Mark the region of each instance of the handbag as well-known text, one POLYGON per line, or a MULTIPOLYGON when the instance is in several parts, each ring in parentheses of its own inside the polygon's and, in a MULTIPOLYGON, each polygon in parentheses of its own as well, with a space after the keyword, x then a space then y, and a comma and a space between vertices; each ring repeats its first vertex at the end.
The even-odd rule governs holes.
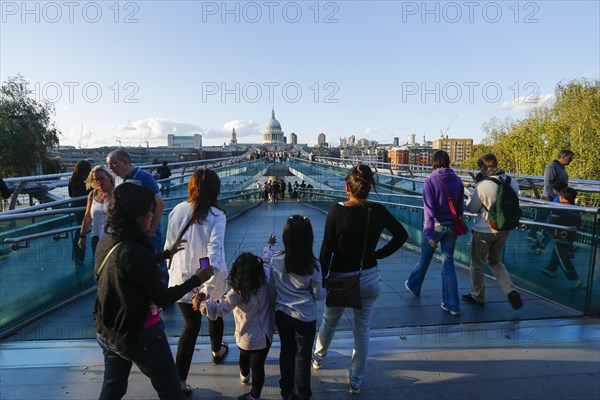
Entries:
POLYGON ((366 250, 367 244, 371 213, 371 207, 367 206, 367 221, 359 271, 356 275, 338 278, 329 276, 326 280, 325 285, 327 290, 326 305, 328 307, 347 307, 357 309, 362 309, 362 301, 360 291, 360 278, 361 272, 364 267, 366 250))
POLYGON ((447 187, 443 181, 440 178, 439 180, 443 187, 446 193, 446 195, 449 205, 450 210, 454 217, 454 229, 456 236, 460 236, 464 235, 468 233, 468 229, 465 220, 457 215, 455 208, 447 187))

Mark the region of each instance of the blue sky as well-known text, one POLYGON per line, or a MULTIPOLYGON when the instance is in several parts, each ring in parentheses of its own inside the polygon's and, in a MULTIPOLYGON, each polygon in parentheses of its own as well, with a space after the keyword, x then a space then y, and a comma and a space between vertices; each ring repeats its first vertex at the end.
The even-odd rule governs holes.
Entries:
POLYGON ((473 138, 478 144, 484 136, 481 126, 492 118, 520 117, 538 101, 551 101, 556 83, 582 78, 600 79, 600 10, 598 1, 465 1, 450 2, 394 1, 286 1, 228 2, 217 1, 41 2, 1 1, 0 74, 2 81, 19 73, 30 81, 36 98, 54 101, 62 144, 89 147, 121 144, 129 146, 166 145, 168 134, 202 134, 204 145, 218 145, 229 141, 232 126, 236 128, 239 142, 260 142, 262 129, 273 107, 286 135, 295 131, 301 143, 316 144, 317 134, 324 132, 332 146, 348 135, 389 143, 397 136, 402 144, 410 133, 416 134, 417 141, 437 139, 442 131, 454 138, 473 138))

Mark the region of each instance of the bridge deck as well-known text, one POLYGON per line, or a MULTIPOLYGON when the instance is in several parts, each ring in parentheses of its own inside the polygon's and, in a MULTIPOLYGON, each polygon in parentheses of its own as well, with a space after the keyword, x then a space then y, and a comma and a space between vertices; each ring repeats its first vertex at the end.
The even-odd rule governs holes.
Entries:
MULTIPOLYGON (((524 292, 524 308, 514 311, 493 279, 487 279, 486 307, 462 304, 460 317, 453 317, 440 309, 441 276, 439 263, 433 262, 420 297, 415 299, 402 285, 418 259, 416 249, 404 248, 380 263, 384 289, 373 317, 373 334, 369 370, 361 397, 479 399, 483 393, 489 399, 554 398, 597 398, 600 393, 600 327, 598 320, 585 318, 572 310, 524 292)), ((6 399, 97 399, 102 379, 102 354, 95 341, 91 310, 95 296, 90 295, 28 326, 2 342, 0 357, 0 398, 6 399)), ((240 251, 260 252, 270 231, 280 238, 284 220, 293 213, 309 216, 315 231, 315 250, 320 247, 325 215, 320 211, 298 202, 282 202, 275 204, 264 203, 229 222, 226 235, 226 253, 229 264, 240 251)), ((210 347, 206 336, 200 336, 189 380, 196 389, 193 399, 217 399, 235 397, 246 390, 239 384, 235 345, 223 366, 215 366, 210 363, 210 347)), ((346 311, 324 369, 313 373, 313 399, 331 399, 350 398, 344 378, 351 352, 350 311, 346 311)), ((267 362, 267 379, 263 393, 263 398, 278 399, 278 343, 277 336, 267 362)), ((157 397, 147 379, 134 367, 126 399, 153 399, 157 397)), ((182 323, 177 307, 164 310, 163 317, 174 352, 182 323)), ((458 268, 459 293, 468 293, 469 283, 468 271, 458 268)), ((233 344, 233 319, 225 319, 227 341, 233 344)), ((205 323, 201 334, 207 335, 205 323)))

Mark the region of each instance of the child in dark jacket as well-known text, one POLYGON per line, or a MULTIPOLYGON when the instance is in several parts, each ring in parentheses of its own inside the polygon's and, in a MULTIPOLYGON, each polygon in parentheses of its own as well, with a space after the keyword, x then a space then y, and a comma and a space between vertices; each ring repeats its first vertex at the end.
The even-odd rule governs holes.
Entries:
MULTIPOLYGON (((573 244, 576 239, 576 231, 558 228, 554 228, 553 234, 555 246, 548 266, 542 272, 546 275, 555 278, 557 268, 560 265, 569 281, 575 281, 570 289, 575 289, 582 287, 582 283, 573 265, 572 259, 574 248, 573 244)), ((553 211, 552 216, 549 223, 556 225, 571 226, 578 227, 581 223, 581 217, 579 213, 569 210, 558 209, 553 211)), ((560 195, 560 204, 574 205, 576 197, 578 193, 574 188, 566 187, 561 190, 560 195)))
MULTIPOLYGON (((534 245, 532 245, 532 249, 538 256, 548 245, 552 241, 553 235, 553 230, 549 228, 542 229, 542 234, 541 238, 536 241, 534 245)), ((567 188, 568 184, 561 180, 553 182, 552 189, 554 196, 553 202, 560 203, 560 193, 562 189, 567 188)), ((552 216, 552 212, 550 212, 546 221, 547 222, 551 221, 552 216)))

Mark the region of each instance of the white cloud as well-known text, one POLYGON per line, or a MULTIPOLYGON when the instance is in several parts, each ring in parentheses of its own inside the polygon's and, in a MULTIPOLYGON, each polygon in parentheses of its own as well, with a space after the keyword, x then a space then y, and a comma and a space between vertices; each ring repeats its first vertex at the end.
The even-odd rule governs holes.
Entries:
POLYGON ((548 104, 554 101, 555 97, 555 93, 550 93, 545 95, 537 96, 525 95, 511 101, 506 101, 501 103, 501 108, 506 110, 506 109, 515 114, 520 114, 524 113, 528 111, 534 107, 543 104, 548 104))
POLYGON ((229 137, 234 127, 236 130, 237 138, 241 137, 257 135, 261 133, 259 129, 259 123, 255 121, 251 120, 243 121, 245 120, 234 120, 225 123, 222 128, 222 131, 229 137))

